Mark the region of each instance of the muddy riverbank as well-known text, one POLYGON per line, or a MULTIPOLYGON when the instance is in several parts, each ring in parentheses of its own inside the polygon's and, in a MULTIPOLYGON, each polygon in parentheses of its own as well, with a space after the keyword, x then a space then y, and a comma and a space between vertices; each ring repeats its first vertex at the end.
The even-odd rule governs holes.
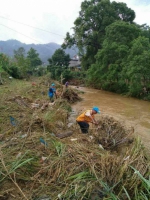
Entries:
MULTIPOLYGON (((136 99, 134 98, 125 97, 120 95, 109 92, 93 89, 84 87, 80 87, 76 89, 83 91, 85 93, 79 95, 84 99, 80 102, 75 103, 72 107, 73 111, 77 113, 77 114, 82 112, 83 110, 88 109, 94 106, 98 106, 99 107, 101 111, 101 115, 108 115, 113 117, 121 122, 126 126, 131 127, 131 125, 134 129, 134 134, 139 136, 141 139, 145 147, 150 151, 150 102, 145 101, 136 99)), ((97 116, 96 115, 97 119, 99 118, 98 114, 97 116)))

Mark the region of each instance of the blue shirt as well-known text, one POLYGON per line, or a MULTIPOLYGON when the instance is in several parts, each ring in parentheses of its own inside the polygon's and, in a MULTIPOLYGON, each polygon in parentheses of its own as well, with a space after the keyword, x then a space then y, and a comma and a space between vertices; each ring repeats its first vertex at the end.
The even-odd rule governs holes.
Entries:
POLYGON ((51 97, 55 96, 54 95, 55 92, 56 94, 56 89, 51 87, 50 87, 48 92, 48 96, 51 97))

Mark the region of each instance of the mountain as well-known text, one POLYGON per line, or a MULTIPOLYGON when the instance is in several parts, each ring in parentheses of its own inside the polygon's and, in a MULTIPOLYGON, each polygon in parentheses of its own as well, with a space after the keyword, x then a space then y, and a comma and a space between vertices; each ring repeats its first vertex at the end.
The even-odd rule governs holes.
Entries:
MULTIPOLYGON (((57 49, 61 48, 61 45, 55 43, 41 44, 29 44, 21 43, 20 41, 14 40, 9 40, 5 41, 0 41, 0 53, 3 53, 11 57, 15 56, 14 55, 14 50, 18 50, 18 48, 23 47, 25 49, 26 53, 31 49, 29 48, 34 48, 39 54, 40 59, 45 63, 48 64, 48 58, 52 58, 51 57, 57 49)), ((67 49, 65 50, 66 54, 69 54, 71 58, 78 53, 77 52, 76 50, 69 49, 67 49)))

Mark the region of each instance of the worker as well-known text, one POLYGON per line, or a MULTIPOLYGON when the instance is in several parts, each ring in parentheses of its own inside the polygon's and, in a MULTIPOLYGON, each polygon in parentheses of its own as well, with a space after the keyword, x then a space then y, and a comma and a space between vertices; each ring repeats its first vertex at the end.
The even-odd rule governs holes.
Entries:
POLYGON ((88 133, 89 127, 89 123, 94 123, 92 124, 98 125, 98 122, 95 120, 94 115, 98 113, 100 113, 100 111, 98 107, 93 107, 92 110, 88 110, 84 111, 81 115, 78 116, 76 120, 79 125, 81 129, 82 133, 88 133))
POLYGON ((52 82, 50 89, 49 87, 48 95, 50 99, 51 102, 55 101, 54 100, 54 94, 57 99, 55 84, 53 83, 52 82))
POLYGON ((65 87, 68 88, 69 83, 68 81, 65 83, 65 87))

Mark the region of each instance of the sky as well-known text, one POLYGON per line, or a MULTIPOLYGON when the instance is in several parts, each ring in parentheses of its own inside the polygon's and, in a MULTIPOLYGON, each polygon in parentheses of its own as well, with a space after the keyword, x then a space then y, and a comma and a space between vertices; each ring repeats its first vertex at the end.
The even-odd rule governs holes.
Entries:
MULTIPOLYGON (((58 44, 62 44, 67 32, 72 33, 72 27, 74 26, 74 22, 79 15, 79 11, 81 10, 81 4, 84 0, 0 0, 0 5, 1 10, 0 15, 0 40, 5 41, 11 39, 15 39, 23 43, 30 44, 34 43, 35 44, 45 44, 53 42, 58 44)), ((150 26, 150 0, 116 0, 116 2, 122 2, 126 3, 128 7, 134 10, 136 14, 135 22, 139 24, 143 24, 145 23, 150 26)))

